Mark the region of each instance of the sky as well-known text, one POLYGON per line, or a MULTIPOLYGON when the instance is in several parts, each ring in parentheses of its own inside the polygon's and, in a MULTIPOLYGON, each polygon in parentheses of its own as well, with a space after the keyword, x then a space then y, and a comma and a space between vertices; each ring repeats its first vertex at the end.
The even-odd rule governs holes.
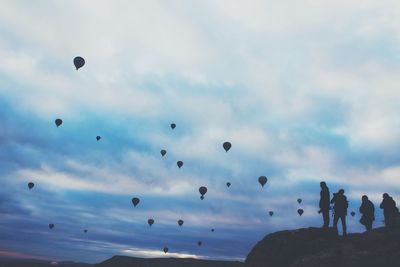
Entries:
POLYGON ((400 111, 399 107, 400 47, 400 1, 332 0, 273 1, 267 0, 175 1, 103 1, 43 1, 1 0, 0 24, 0 256, 90 262, 99 262, 116 255, 143 257, 191 257, 209 259, 243 260, 255 244, 267 234, 275 231, 322 225, 322 217, 318 214, 319 182, 325 180, 332 193, 343 187, 350 204, 349 211, 357 211, 356 217, 347 217, 349 232, 363 232, 358 213, 361 196, 367 194, 377 207, 374 227, 382 226, 383 215, 379 207, 383 192, 387 192, 400 203, 400 111), (85 57, 86 64, 77 71, 72 63, 75 56, 85 57), (209 190, 202 201, 198 190, 201 185, 209 190), (269 177, 264 188, 258 182, 258 176, 269 177), (231 142, 232 148, 226 153, 222 146, 225 141, 231 142), (130 200, 138 196, 141 202, 135 208, 130 200), (58 129, 53 121, 61 117, 63 123, 58 129), (156 220, 152 228, 146 224, 149 218, 156 220), (185 164, 179 169, 175 163, 181 159, 185 164), (35 188, 28 190, 28 182, 35 182, 35 188), (296 212, 300 207, 305 211, 301 217, 296 212), (161 148, 168 151, 164 158, 160 154, 161 148), (163 247, 169 247, 169 253, 164 256, 163 247), (178 219, 185 220, 181 228, 177 223, 178 219))

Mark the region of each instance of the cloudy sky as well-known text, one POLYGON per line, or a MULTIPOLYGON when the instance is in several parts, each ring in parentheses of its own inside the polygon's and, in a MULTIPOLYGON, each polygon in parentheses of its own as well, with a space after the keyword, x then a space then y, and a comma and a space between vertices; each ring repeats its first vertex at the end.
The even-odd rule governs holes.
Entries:
MULTIPOLYGON (((358 211, 361 195, 366 194, 379 206, 382 192, 387 192, 400 202, 400 112, 399 108, 400 46, 400 2, 396 0, 375 1, 371 0, 233 1, 11 1, 0 0, 0 255, 58 260, 98 262, 115 255, 146 257, 164 257, 163 248, 170 247, 168 256, 242 260, 255 243, 269 233, 280 230, 323 225, 318 212, 319 181, 325 180, 333 193, 343 187, 350 202, 350 210, 358 211), (76 55, 86 59, 86 66, 76 71, 72 61, 76 55), (208 192, 202 201, 198 190, 199 186, 207 186, 208 192), (262 174, 269 178, 263 189, 257 180, 262 174), (233 143, 227 154, 222 147, 224 141, 233 143), (139 197, 141 201, 137 207, 132 206, 131 197, 139 197), (54 123, 55 118, 63 118, 63 123, 58 129, 54 123), (154 218, 155 224, 150 228, 147 224, 148 218, 154 218), (181 170, 175 165, 179 159, 185 163, 181 170), (296 211, 299 207, 305 209, 301 218, 296 211), (29 191, 27 182, 35 182, 35 187, 29 191), (167 149, 166 157, 161 157, 160 149, 167 149), (51 231, 47 226, 50 222, 56 225, 51 231), (185 220, 181 228, 177 223, 178 219, 185 220), (173 131, 169 126, 173 121, 177 126, 173 131), (267 211, 275 211, 271 218, 267 211), (297 198, 304 199, 300 206, 297 198)), ((362 231, 358 215, 348 218, 349 232, 362 231)), ((382 212, 378 207, 374 226, 382 226, 382 212)))

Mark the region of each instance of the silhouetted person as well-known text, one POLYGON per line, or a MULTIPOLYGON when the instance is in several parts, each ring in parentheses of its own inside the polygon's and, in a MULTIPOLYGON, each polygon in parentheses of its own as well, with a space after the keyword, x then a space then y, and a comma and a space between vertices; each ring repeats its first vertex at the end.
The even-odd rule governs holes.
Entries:
POLYGON ((386 227, 390 227, 395 225, 396 221, 396 218, 398 210, 396 207, 396 202, 392 199, 394 198, 390 197, 387 193, 384 193, 383 196, 383 200, 381 204, 380 203, 380 208, 383 209, 384 213, 385 223, 386 227))
POLYGON ((346 236, 347 232, 346 221, 347 210, 348 206, 348 202, 343 189, 340 189, 338 192, 333 194, 333 197, 331 201, 334 205, 333 210, 334 208, 334 219, 333 224, 335 229, 337 230, 337 224, 340 217, 342 224, 343 236, 346 236))
POLYGON ((375 218, 374 214, 375 210, 373 203, 370 201, 366 195, 362 196, 362 203, 359 209, 359 211, 362 215, 361 220, 360 218, 360 223, 364 225, 365 226, 367 231, 370 231, 372 228, 372 224, 375 219, 375 218))
POLYGON ((319 209, 320 207, 319 213, 322 213, 323 219, 323 223, 324 221, 323 227, 326 228, 329 226, 329 219, 330 199, 330 194, 329 189, 324 181, 323 181, 319 183, 321 188, 320 194, 319 209))

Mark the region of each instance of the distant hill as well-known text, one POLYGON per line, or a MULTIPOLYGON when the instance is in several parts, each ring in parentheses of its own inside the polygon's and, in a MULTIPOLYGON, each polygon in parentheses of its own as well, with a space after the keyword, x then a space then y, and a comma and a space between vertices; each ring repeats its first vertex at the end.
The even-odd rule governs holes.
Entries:
POLYGON ((356 234, 349 234, 346 238, 339 237, 333 229, 308 228, 289 231, 284 231, 278 232, 268 235, 254 247, 248 255, 245 262, 247 267, 400 267, 400 228, 389 229, 381 228, 375 229, 368 233, 356 234))
POLYGON ((120 256, 115 256, 99 264, 93 265, 96 267, 207 267, 241 267, 245 264, 241 262, 225 261, 202 260, 187 258, 140 258, 120 256))

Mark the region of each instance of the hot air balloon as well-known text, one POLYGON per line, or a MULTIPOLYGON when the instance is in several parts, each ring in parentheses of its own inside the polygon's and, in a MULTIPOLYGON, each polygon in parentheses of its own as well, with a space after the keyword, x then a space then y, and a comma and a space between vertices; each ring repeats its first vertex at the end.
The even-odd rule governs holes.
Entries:
POLYGON ((231 147, 231 143, 229 142, 225 142, 224 141, 223 146, 224 149, 227 153, 228 151, 231 147))
POLYGON ((300 204, 302 203, 302 199, 300 198, 296 200, 298 201, 297 202, 300 204))
POLYGON ((178 225, 181 226, 183 225, 184 221, 182 220, 178 220, 178 225))
POLYGON ((74 58, 73 62, 76 68, 76 70, 77 70, 82 67, 84 66, 85 62, 85 61, 82 57, 78 56, 74 58))
POLYGON ((352 217, 354 217, 356 213, 353 211, 350 213, 352 217))
POLYGON ((101 136, 96 136, 96 140, 99 141, 101 138, 101 136))
POLYGON ((167 248, 169 247, 164 247, 163 252, 164 250, 165 255, 167 253, 169 249, 167 248))
POLYGON ((232 183, 228 182, 226 183, 227 187, 230 187, 232 185, 230 184, 232 183))
POLYGON ((211 232, 214 232, 214 229, 211 229, 211 232))
POLYGON ((183 162, 181 161, 177 161, 177 165, 180 169, 183 165, 183 162))
POLYGON ((171 123, 170 125, 171 129, 175 129, 176 125, 175 123, 171 123))
POLYGON ((200 246, 202 245, 202 241, 198 241, 197 243, 199 247, 200 246))
POLYGON ((53 229, 54 228, 54 224, 49 224, 48 227, 49 225, 49 229, 53 229))
POLYGON ((300 216, 304 213, 304 210, 302 209, 298 209, 297 212, 300 216))
POLYGON ((28 184, 28 188, 31 189, 34 187, 34 183, 33 182, 29 182, 28 184))
POLYGON ((203 201, 204 197, 204 196, 207 192, 207 188, 205 186, 201 186, 199 189, 199 191, 201 195, 202 196, 200 197, 203 201))
POLYGON ((262 187, 266 184, 268 179, 267 178, 266 176, 260 176, 258 179, 258 181, 261 185, 262 187))
POLYGON ((139 204, 140 200, 139 198, 135 197, 133 199, 132 197, 132 202, 135 208, 138 204, 139 204))
POLYGON ((84 233, 87 233, 89 231, 86 229, 85 228, 84 233))
POLYGON ((273 211, 269 211, 269 215, 272 216, 273 216, 274 212, 273 211))
POLYGON ((150 227, 154 224, 154 219, 148 219, 148 223, 150 227))
POLYGON ((160 152, 162 156, 165 156, 167 152, 166 150, 162 149, 160 152))
POLYGON ((57 128, 64 122, 60 119, 58 117, 55 121, 55 123, 57 127, 57 128))

